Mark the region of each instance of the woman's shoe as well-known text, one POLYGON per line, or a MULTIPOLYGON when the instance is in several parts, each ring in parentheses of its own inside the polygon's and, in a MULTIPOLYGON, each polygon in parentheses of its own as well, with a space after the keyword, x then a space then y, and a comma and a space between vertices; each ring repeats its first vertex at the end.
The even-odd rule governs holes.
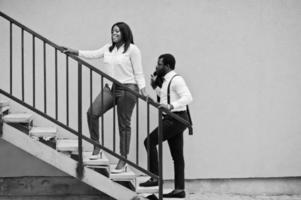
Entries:
POLYGON ((93 153, 91 156, 89 156, 89 160, 97 160, 102 158, 102 151, 100 151, 100 152, 94 155, 93 153))
POLYGON ((116 168, 111 170, 111 173, 123 173, 127 171, 127 164, 125 164, 122 168, 118 169, 116 169, 116 168))

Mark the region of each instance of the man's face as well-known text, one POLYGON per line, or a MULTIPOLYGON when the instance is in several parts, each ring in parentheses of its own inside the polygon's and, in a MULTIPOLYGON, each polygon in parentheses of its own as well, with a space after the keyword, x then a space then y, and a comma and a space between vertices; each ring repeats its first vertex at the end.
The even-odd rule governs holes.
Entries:
POLYGON ((165 74, 164 66, 163 59, 164 58, 159 58, 157 63, 156 70, 158 76, 164 76, 165 74))

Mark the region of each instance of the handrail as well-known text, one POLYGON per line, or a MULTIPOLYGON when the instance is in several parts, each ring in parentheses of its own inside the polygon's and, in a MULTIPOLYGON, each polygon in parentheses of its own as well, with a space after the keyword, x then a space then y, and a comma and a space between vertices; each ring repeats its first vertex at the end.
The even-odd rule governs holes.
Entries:
MULTIPOLYGON (((145 101, 150 103, 150 104, 158 109, 162 109, 165 113, 171 116, 175 119, 184 124, 188 127, 191 127, 191 124, 187 121, 175 114, 168 110, 163 108, 159 108, 159 104, 153 101, 149 101, 149 98, 146 97, 126 87, 124 87, 122 83, 115 79, 98 69, 87 62, 76 56, 67 54, 69 55, 68 56, 77 61, 81 64, 87 67, 93 71, 104 77, 109 80, 122 87, 136 96, 145 101)), ((62 47, 56 44, 48 39, 44 37, 17 21, 0 11, 0 15, 23 29, 30 33, 36 37, 47 43, 56 49, 62 52, 62 47)))

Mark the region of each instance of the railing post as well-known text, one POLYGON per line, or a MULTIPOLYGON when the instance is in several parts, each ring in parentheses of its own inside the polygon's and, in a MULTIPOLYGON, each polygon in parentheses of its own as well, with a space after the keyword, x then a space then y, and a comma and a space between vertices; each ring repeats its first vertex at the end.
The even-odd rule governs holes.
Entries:
POLYGON ((13 86, 12 81, 13 77, 12 73, 13 75, 13 58, 12 60, 13 56, 13 48, 12 44, 13 46, 12 31, 12 22, 10 22, 10 93, 12 96, 12 90, 13 86))
POLYGON ((33 34, 32 39, 32 48, 33 46, 32 52, 33 50, 32 54, 33 68, 33 86, 32 84, 33 90, 33 106, 35 109, 35 37, 33 34))
POLYGON ((46 44, 44 40, 43 43, 43 60, 44 76, 44 113, 47 113, 47 73, 46 69, 47 71, 46 66, 46 44))
POLYGON ((55 119, 58 120, 58 63, 57 54, 57 50, 55 47, 55 119))
POLYGON ((21 89, 22 87, 22 101, 24 101, 24 30, 22 27, 21 32, 21 64, 22 72, 21 70, 22 76, 22 81, 21 85, 22 83, 21 89))
POLYGON ((148 101, 147 102, 147 168, 150 172, 150 156, 149 158, 150 151, 149 153, 150 147, 150 143, 149 139, 150 133, 150 105, 148 101))
POLYGON ((116 110, 115 112, 116 108, 115 103, 116 99, 115 88, 114 84, 112 87, 113 93, 114 106, 113 109, 113 151, 115 154, 116 150, 116 110))
POLYGON ((66 53, 66 123, 68 127, 69 125, 69 57, 66 53))
POLYGON ((78 63, 78 154, 79 158, 78 159, 77 174, 78 178, 82 179, 83 177, 83 165, 82 146, 82 67, 80 63, 78 63))
POLYGON ((136 111, 136 164, 139 165, 139 99, 137 96, 136 111))
POLYGON ((102 142, 101 140, 102 145, 104 145, 104 115, 103 111, 104 107, 104 101, 103 103, 104 99, 103 95, 104 93, 104 80, 102 75, 101 78, 101 103, 102 101, 101 106, 102 113, 101 120, 101 136, 102 140, 101 138, 102 142))
POLYGON ((3 116, 2 109, 4 108, 0 107, 0 137, 2 137, 3 133, 3 118, 2 120, 3 116))
POLYGON ((162 115, 162 111, 160 108, 158 111, 158 124, 159 122, 158 131, 158 136, 159 154, 159 160, 158 165, 159 171, 159 200, 162 200, 163 196, 162 197, 163 191, 163 163, 162 165, 163 159, 162 161, 163 155, 162 140, 163 128, 162 115))

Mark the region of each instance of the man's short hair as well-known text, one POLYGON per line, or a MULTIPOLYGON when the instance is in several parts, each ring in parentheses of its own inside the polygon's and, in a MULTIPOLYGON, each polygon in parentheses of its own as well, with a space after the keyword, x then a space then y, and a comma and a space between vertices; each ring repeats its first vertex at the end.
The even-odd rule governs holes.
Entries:
POLYGON ((173 55, 171 54, 166 53, 168 54, 163 54, 159 56, 159 59, 163 58, 163 64, 165 65, 169 65, 169 66, 173 71, 175 68, 176 61, 173 55))

